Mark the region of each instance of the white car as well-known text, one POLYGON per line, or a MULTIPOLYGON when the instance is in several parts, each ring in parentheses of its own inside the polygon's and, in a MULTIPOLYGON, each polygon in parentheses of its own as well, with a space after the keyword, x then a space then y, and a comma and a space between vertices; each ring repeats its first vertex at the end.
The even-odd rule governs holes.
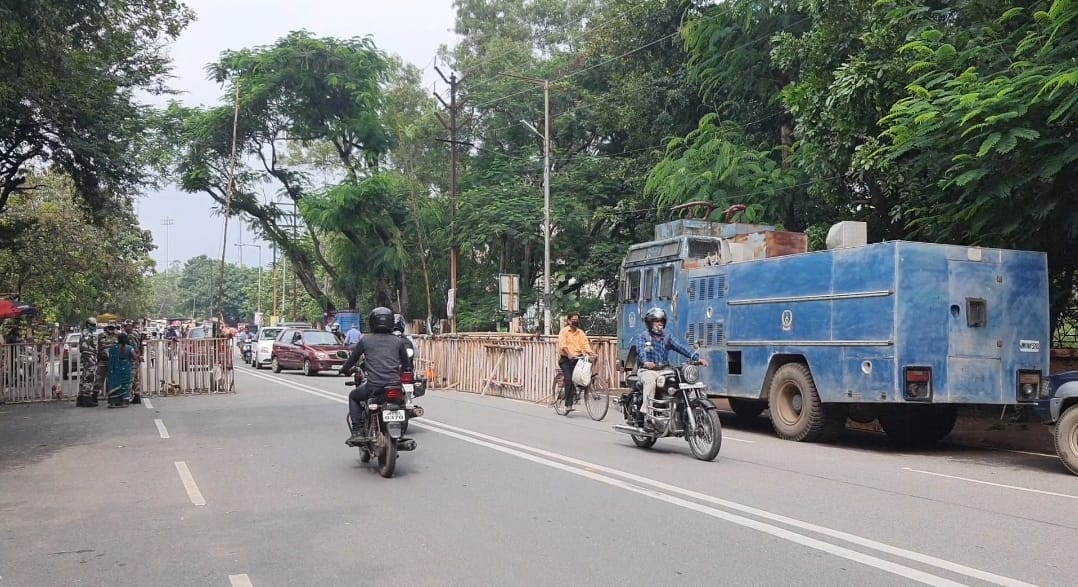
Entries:
POLYGON ((263 327, 258 330, 255 341, 253 345, 252 362, 252 366, 258 369, 268 366, 270 364, 274 341, 283 329, 282 327, 263 327))

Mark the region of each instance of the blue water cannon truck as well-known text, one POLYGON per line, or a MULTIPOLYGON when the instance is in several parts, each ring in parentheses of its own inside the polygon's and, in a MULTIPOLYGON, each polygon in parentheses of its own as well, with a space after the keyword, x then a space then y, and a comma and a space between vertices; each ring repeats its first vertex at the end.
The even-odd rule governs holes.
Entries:
MULTIPOLYGON (((763 225, 716 222, 690 217, 656 225, 654 240, 631 246, 621 266, 618 329, 620 367, 626 376, 639 368, 633 341, 644 328, 642 317, 649 308, 662 307, 670 318, 666 330, 697 348, 710 364, 701 374, 714 397, 726 398, 738 417, 756 417, 766 409, 778 437, 795 441, 824 441, 839 435, 850 419, 864 423, 877 421, 887 435, 900 444, 930 444, 945 438, 954 427, 959 407, 1031 405, 1048 392, 1050 326, 1047 260, 1045 253, 906 241, 866 243, 864 223, 839 223, 829 232, 827 250, 808 252, 806 235, 763 225)), ((710 218, 711 204, 692 203, 704 211, 703 218, 710 218)))

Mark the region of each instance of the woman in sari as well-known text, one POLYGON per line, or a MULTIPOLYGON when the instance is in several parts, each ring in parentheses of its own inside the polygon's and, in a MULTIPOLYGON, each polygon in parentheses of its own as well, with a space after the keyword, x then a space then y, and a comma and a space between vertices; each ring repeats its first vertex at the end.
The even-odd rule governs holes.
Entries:
POLYGON ((138 357, 129 337, 126 333, 121 332, 117 337, 117 343, 108 350, 109 363, 108 380, 109 385, 108 396, 109 407, 126 407, 130 404, 133 367, 137 365, 138 357))

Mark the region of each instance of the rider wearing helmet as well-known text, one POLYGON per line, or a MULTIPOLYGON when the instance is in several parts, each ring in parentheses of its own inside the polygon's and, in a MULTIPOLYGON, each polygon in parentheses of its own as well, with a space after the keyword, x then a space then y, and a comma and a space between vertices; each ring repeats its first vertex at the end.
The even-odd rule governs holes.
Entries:
POLYGON ((372 334, 364 337, 357 342, 345 364, 340 368, 340 374, 352 374, 361 356, 364 356, 366 380, 362 385, 356 387, 349 395, 349 409, 352 425, 352 435, 345 443, 351 446, 355 446, 371 441, 367 434, 367 416, 366 401, 372 396, 377 396, 390 386, 401 385, 401 372, 413 370, 412 361, 407 352, 407 346, 404 339, 393 334, 394 324, 394 314, 389 308, 377 307, 371 311, 368 321, 372 334))
POLYGON ((638 361, 642 366, 638 371, 638 377, 643 386, 644 397, 641 407, 641 413, 646 416, 651 410, 651 404, 656 388, 656 381, 659 377, 669 373, 668 364, 668 357, 670 349, 694 361, 698 361, 704 366, 708 365, 707 361, 685 344, 675 339, 664 331, 667 321, 666 312, 660 308, 655 307, 648 310, 644 317, 646 330, 637 337, 636 346, 638 361))

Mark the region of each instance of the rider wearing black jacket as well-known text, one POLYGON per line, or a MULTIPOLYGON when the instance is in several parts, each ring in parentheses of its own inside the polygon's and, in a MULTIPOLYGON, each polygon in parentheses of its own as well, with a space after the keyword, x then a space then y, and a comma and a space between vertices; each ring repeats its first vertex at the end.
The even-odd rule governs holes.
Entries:
POLYGON ((352 446, 365 443, 371 440, 367 433, 367 416, 366 401, 372 396, 376 397, 384 392, 388 386, 401 386, 401 371, 413 371, 412 359, 408 356, 405 339, 392 334, 394 326, 394 313, 386 307, 379 307, 372 310, 369 316, 369 322, 372 334, 361 339, 355 346, 345 364, 341 367, 340 372, 347 375, 352 373, 361 356, 365 356, 365 367, 366 381, 349 393, 349 409, 352 425, 352 435, 345 443, 352 446))

